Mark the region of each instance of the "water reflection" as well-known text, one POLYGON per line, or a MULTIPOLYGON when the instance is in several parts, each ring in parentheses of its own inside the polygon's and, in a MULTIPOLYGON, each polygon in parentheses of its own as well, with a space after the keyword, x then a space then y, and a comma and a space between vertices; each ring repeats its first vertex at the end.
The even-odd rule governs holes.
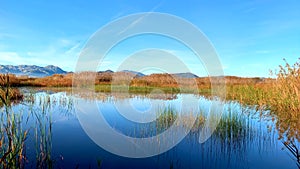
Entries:
POLYGON ((300 156, 299 143, 298 143, 294 141, 285 141, 287 142, 283 142, 283 144, 290 152, 295 162, 299 169, 300 167, 300 156))
MULTIPOLYGON (((96 145, 85 133, 81 127, 73 108, 77 101, 66 93, 51 93, 40 92, 36 93, 26 93, 23 103, 14 105, 8 109, 1 107, 1 152, 1 168, 11 168, 15 166, 22 168, 119 168, 295 168, 299 167, 299 142, 295 141, 278 140, 280 134, 275 125, 276 120, 262 115, 267 113, 257 112, 255 108, 244 107, 235 102, 228 102, 225 107, 225 111, 215 132, 205 143, 199 144, 199 133, 208 117, 210 100, 200 96, 195 96, 201 103, 198 111, 188 114, 184 120, 187 125, 195 118, 191 132, 175 147, 164 153, 150 158, 138 159, 123 158, 107 152, 96 145), (6 158, 5 153, 10 149, 9 138, 14 135, 17 156, 12 156, 14 160, 6 158)), ((108 112, 104 116, 108 123, 121 134, 131 137, 139 138, 150 137, 163 132, 174 125, 180 109, 179 103, 182 95, 157 95, 150 97, 146 95, 113 95, 105 93, 98 93, 96 97, 80 96, 82 101, 87 106, 94 101, 98 106, 108 112), (155 121, 143 124, 132 122, 120 115, 114 107, 115 102, 131 102, 138 110, 147 111, 146 100, 157 101, 157 112, 155 121)))

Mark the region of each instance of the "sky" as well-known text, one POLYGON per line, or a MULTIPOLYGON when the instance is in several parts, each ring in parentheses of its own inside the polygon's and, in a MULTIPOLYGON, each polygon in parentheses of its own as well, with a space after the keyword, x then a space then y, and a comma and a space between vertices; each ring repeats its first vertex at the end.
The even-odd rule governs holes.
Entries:
MULTIPOLYGON (((160 0, 144 1, 122 0, 72 1, 63 1, 57 0, 45 1, 39 0, 33 1, 0 0, 0 65, 35 65, 42 66, 53 65, 58 66, 67 71, 74 71, 80 54, 95 32, 115 20, 128 15, 144 12, 159 12, 177 16, 193 24, 204 34, 214 47, 226 75, 249 77, 270 77, 269 71, 277 69, 279 64, 284 64, 283 57, 290 63, 295 63, 300 56, 300 0, 257 0, 243 1, 231 0, 227 1, 181 0, 160 0)), ((186 65, 190 71, 200 76, 204 76, 208 73, 200 60, 196 57, 192 51, 177 41, 173 39, 155 35, 146 35, 129 38, 119 43, 106 55, 99 66, 99 70, 111 69, 115 71, 126 58, 144 49, 158 48, 178 56, 186 65)))

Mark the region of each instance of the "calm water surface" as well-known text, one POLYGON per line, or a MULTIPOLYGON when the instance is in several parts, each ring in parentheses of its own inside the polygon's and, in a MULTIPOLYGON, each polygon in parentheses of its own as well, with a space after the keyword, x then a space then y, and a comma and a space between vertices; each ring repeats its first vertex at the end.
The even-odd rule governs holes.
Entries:
MULTIPOLYGON (((117 104, 126 106, 129 102, 130 107, 141 112, 151 110, 158 110, 167 107, 171 107, 175 111, 181 109, 180 105, 182 97, 187 95, 173 95, 169 96, 165 99, 158 97, 147 97, 139 95, 133 95, 126 97, 111 96, 107 94, 98 94, 102 96, 94 100, 86 97, 76 98, 72 97, 63 92, 59 93, 52 93, 39 92, 32 94, 28 93, 25 102, 13 105, 13 112, 21 114, 23 128, 29 130, 29 135, 25 142, 26 148, 26 163, 25 168, 36 168, 38 161, 36 155, 42 153, 49 154, 48 158, 53 168, 102 168, 106 169, 117 168, 150 168, 167 168, 202 169, 216 168, 220 169, 235 168, 256 169, 261 168, 284 169, 297 169, 297 164, 290 152, 286 149, 281 140, 278 140, 278 133, 275 126, 275 120, 267 117, 262 117, 260 112, 254 109, 244 107, 234 102, 229 102, 225 104, 223 116, 217 129, 207 141, 201 144, 198 142, 199 136, 199 130, 196 126, 180 143, 170 150, 159 155, 147 158, 128 158, 115 155, 105 150, 96 144, 86 133, 82 127, 73 106, 80 103, 86 106, 86 111, 95 111, 88 106, 91 104, 96 103, 106 120, 116 131, 127 136, 140 138, 153 136, 163 132, 173 124, 159 126, 157 122, 141 123, 134 122, 127 119, 119 113, 115 106, 117 104)), ((207 115, 211 101, 199 96, 188 95, 199 100, 200 110, 196 114, 201 112, 204 117, 207 115)))

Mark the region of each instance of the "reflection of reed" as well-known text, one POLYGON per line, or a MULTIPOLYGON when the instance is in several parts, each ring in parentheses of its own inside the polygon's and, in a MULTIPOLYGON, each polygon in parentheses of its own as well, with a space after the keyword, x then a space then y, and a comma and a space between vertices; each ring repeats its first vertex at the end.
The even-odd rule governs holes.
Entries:
MULTIPOLYGON (((190 126, 189 124, 196 115, 197 119, 191 132, 185 141, 190 141, 187 145, 191 152, 196 151, 203 153, 201 157, 202 158, 203 168, 217 168, 224 164, 230 166, 227 168, 238 167, 244 167, 248 164, 241 163, 233 164, 238 161, 247 161, 248 150, 254 147, 260 151, 266 148, 267 143, 274 146, 268 139, 271 135, 263 133, 264 129, 261 125, 253 126, 252 120, 248 112, 234 104, 229 105, 222 117, 218 126, 215 132, 209 140, 202 145, 199 146, 198 140, 199 136, 199 131, 207 119, 204 109, 199 114, 192 112, 183 117, 186 124, 190 126), (208 167, 206 161, 212 163, 208 167), (251 130, 255 127, 256 131, 251 130), (222 160, 225 162, 220 162, 222 160)), ((32 118, 36 125, 34 129, 36 148, 36 168, 55 168, 56 164, 52 153, 52 112, 60 113, 65 111, 66 116, 70 115, 73 104, 72 100, 62 94, 53 96, 49 95, 42 95, 28 94, 23 102, 34 108, 31 112, 32 118), (55 111, 57 107, 59 112, 55 111)), ((9 108, 2 112, 0 128, 0 146, 1 168, 13 168, 10 166, 24 166, 25 160, 31 163, 31 157, 25 157, 24 147, 28 129, 23 131, 20 121, 24 118, 22 114, 15 113, 9 108), (15 134, 15 141, 10 141, 19 145, 14 148, 19 153, 9 156, 16 158, 15 162, 10 162, 8 156, 3 156, 7 150, 10 150, 9 145, 9 136, 15 134)), ((158 110, 158 116, 156 122, 142 128, 137 129, 137 135, 132 135, 138 137, 148 137, 164 131, 172 125, 176 125, 174 122, 178 116, 176 108, 166 105, 158 110), (148 132, 154 132, 151 134, 148 132)), ((133 97, 148 98, 148 95, 122 95, 116 96, 103 94, 101 97, 105 103, 111 98, 120 99, 129 99, 133 97)), ((296 157, 299 166, 299 150, 290 143, 285 145, 292 155, 296 157)), ((181 161, 170 161, 170 168, 180 168, 176 166, 184 166, 181 161)), ((158 99, 165 96, 157 95, 153 98, 158 99)), ((101 160, 96 163, 101 167, 101 160)))
POLYGON ((73 93, 75 97, 76 97, 88 100, 95 100, 103 102, 106 102, 108 99, 113 98, 119 100, 123 100, 137 97, 142 98, 162 100, 173 100, 178 99, 178 95, 177 94, 165 93, 133 93, 135 94, 129 93, 96 93, 93 91, 81 90, 83 91, 77 90, 73 93))
POLYGON ((57 160, 53 157, 52 152, 52 126, 53 122, 52 117, 52 112, 54 111, 57 113, 63 113, 63 116, 70 116, 72 112, 73 107, 73 103, 72 99, 62 93, 55 96, 43 93, 41 95, 35 94, 36 95, 28 94, 25 100, 29 105, 29 107, 33 107, 35 109, 30 109, 35 124, 34 128, 35 142, 35 151, 36 159, 35 163, 37 168, 55 168, 57 160), (57 109, 60 111, 55 111, 57 109))
MULTIPOLYGON (((209 139, 200 146, 198 141, 200 132, 206 121, 208 113, 203 110, 199 114, 194 113, 184 116, 184 123, 188 123, 197 116, 197 119, 191 131, 185 140, 187 143, 185 148, 192 152, 196 152, 199 156, 198 163, 200 168, 211 168, 224 168, 224 164, 228 168, 241 168, 247 166, 247 155, 254 147, 260 151, 270 150, 275 143, 271 141, 274 136, 272 133, 265 134, 272 131, 263 130, 265 128, 260 127, 260 123, 253 119, 251 110, 246 108, 240 107, 238 103, 227 103, 228 106, 220 120, 219 124, 210 139, 209 139), (257 126, 259 130, 255 130, 257 126)), ((157 132, 162 132, 172 125, 177 125, 176 123, 172 123, 176 120, 176 110, 169 106, 168 108, 159 110, 162 114, 156 120, 157 132)), ((182 161, 178 165, 184 165, 182 161)), ((191 155, 191 159, 196 158, 191 155)))
POLYGON ((19 98, 15 94, 16 90, 12 90, 10 87, 9 75, 5 76, 1 75, 0 82, 1 83, 0 100, 3 106, 1 111, 0 138, 0 164, 1 168, 23 168, 23 165, 25 158, 23 150, 24 150, 24 143, 27 136, 28 130, 23 131, 21 123, 22 117, 21 113, 18 114, 12 111, 11 104, 12 100, 19 98))
POLYGON ((68 97, 61 95, 53 97, 49 95, 40 95, 30 93, 32 94, 27 94, 22 105, 25 105, 28 110, 29 114, 23 114, 21 110, 14 112, 10 102, 9 96, 4 96, 9 99, 4 101, 4 107, 1 108, 0 136, 0 168, 24 168, 27 163, 31 165, 36 165, 36 168, 54 168, 54 160, 52 156, 52 111, 57 107, 63 115, 68 115, 72 112, 73 104, 72 100, 68 97), (23 129, 24 126, 27 126, 29 121, 34 123, 33 131, 35 138, 36 152, 35 150, 36 159, 33 161, 34 152, 30 152, 29 155, 25 152, 25 145, 32 143, 27 141, 27 136, 32 126, 29 128, 23 129), (63 110, 66 110, 65 114, 63 110))
POLYGON ((158 114, 161 114, 157 117, 156 124, 156 128, 157 132, 161 133, 163 131, 170 127, 175 121, 177 117, 177 114, 176 109, 175 109, 171 106, 169 106, 158 110, 158 114))
POLYGON ((0 131, 1 129, 0 138, 0 153, 1 157, 0 162, 1 168, 23 168, 24 160, 25 162, 24 147, 24 143, 27 136, 28 131, 27 130, 23 131, 21 124, 21 120, 22 118, 20 114, 15 113, 11 111, 10 107, 4 107, 5 111, 1 113, 1 118, 0 131))
POLYGON ((249 85, 230 86, 228 87, 227 98, 237 100, 243 104, 252 105, 256 105, 262 110, 269 109, 269 116, 273 116, 276 120, 276 126, 279 135, 279 139, 296 140, 300 143, 300 76, 300 57, 295 63, 291 65, 285 60, 285 64, 280 65, 277 71, 271 73, 276 78, 265 84, 258 84, 254 85, 248 84, 249 85))
POLYGON ((40 102, 40 105, 41 111, 35 112, 33 112, 35 116, 36 122, 35 132, 36 150, 36 167, 39 168, 53 168, 53 162, 54 162, 51 155, 52 147, 52 122, 51 105, 51 101, 49 96, 45 96, 40 102))
POLYGON ((283 142, 283 144, 291 153, 294 158, 295 158, 296 164, 298 167, 300 169, 300 153, 299 149, 293 141, 287 141, 283 142))

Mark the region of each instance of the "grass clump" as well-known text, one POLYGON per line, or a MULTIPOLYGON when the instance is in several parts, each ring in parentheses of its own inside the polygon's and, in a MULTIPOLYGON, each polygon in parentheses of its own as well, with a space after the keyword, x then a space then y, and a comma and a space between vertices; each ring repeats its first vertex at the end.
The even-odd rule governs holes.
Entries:
POLYGON ((296 140, 300 141, 300 58, 295 64, 291 65, 285 60, 285 64, 279 66, 279 71, 271 73, 276 77, 274 80, 265 83, 261 85, 255 84, 249 85, 242 85, 232 86, 228 87, 227 99, 236 100, 243 104, 250 105, 255 105, 261 110, 270 110, 270 115, 276 117, 276 124, 278 131, 279 129, 280 138, 285 138, 289 140, 296 140))
POLYGON ((23 130, 21 122, 22 120, 22 114, 13 112, 11 106, 12 100, 22 96, 20 94, 16 95, 16 90, 12 90, 10 86, 10 79, 9 75, 1 75, 0 78, 1 87, 0 94, 0 98, 2 106, 0 113, 0 168, 22 168, 25 160, 24 149, 25 145, 24 144, 27 137, 28 130, 23 130))
POLYGON ((177 111, 172 106, 168 106, 162 109, 159 109, 158 112, 159 115, 156 121, 156 126, 157 130, 161 132, 162 131, 170 127, 175 121, 178 115, 177 116, 177 111))
POLYGON ((12 103, 11 102, 23 99, 23 96, 18 89, 15 89, 11 88, 11 84, 10 77, 11 79, 10 75, 6 74, 7 75, 0 75, 0 105, 8 106, 12 103))
POLYGON ((300 141, 300 58, 295 64, 291 65, 285 61, 285 65, 279 67, 279 72, 274 74, 277 76, 276 80, 273 84, 271 90, 271 97, 268 101, 271 110, 275 113, 277 117, 277 121, 276 125, 279 130, 282 137, 287 136, 289 140, 298 139, 296 140, 300 141))

